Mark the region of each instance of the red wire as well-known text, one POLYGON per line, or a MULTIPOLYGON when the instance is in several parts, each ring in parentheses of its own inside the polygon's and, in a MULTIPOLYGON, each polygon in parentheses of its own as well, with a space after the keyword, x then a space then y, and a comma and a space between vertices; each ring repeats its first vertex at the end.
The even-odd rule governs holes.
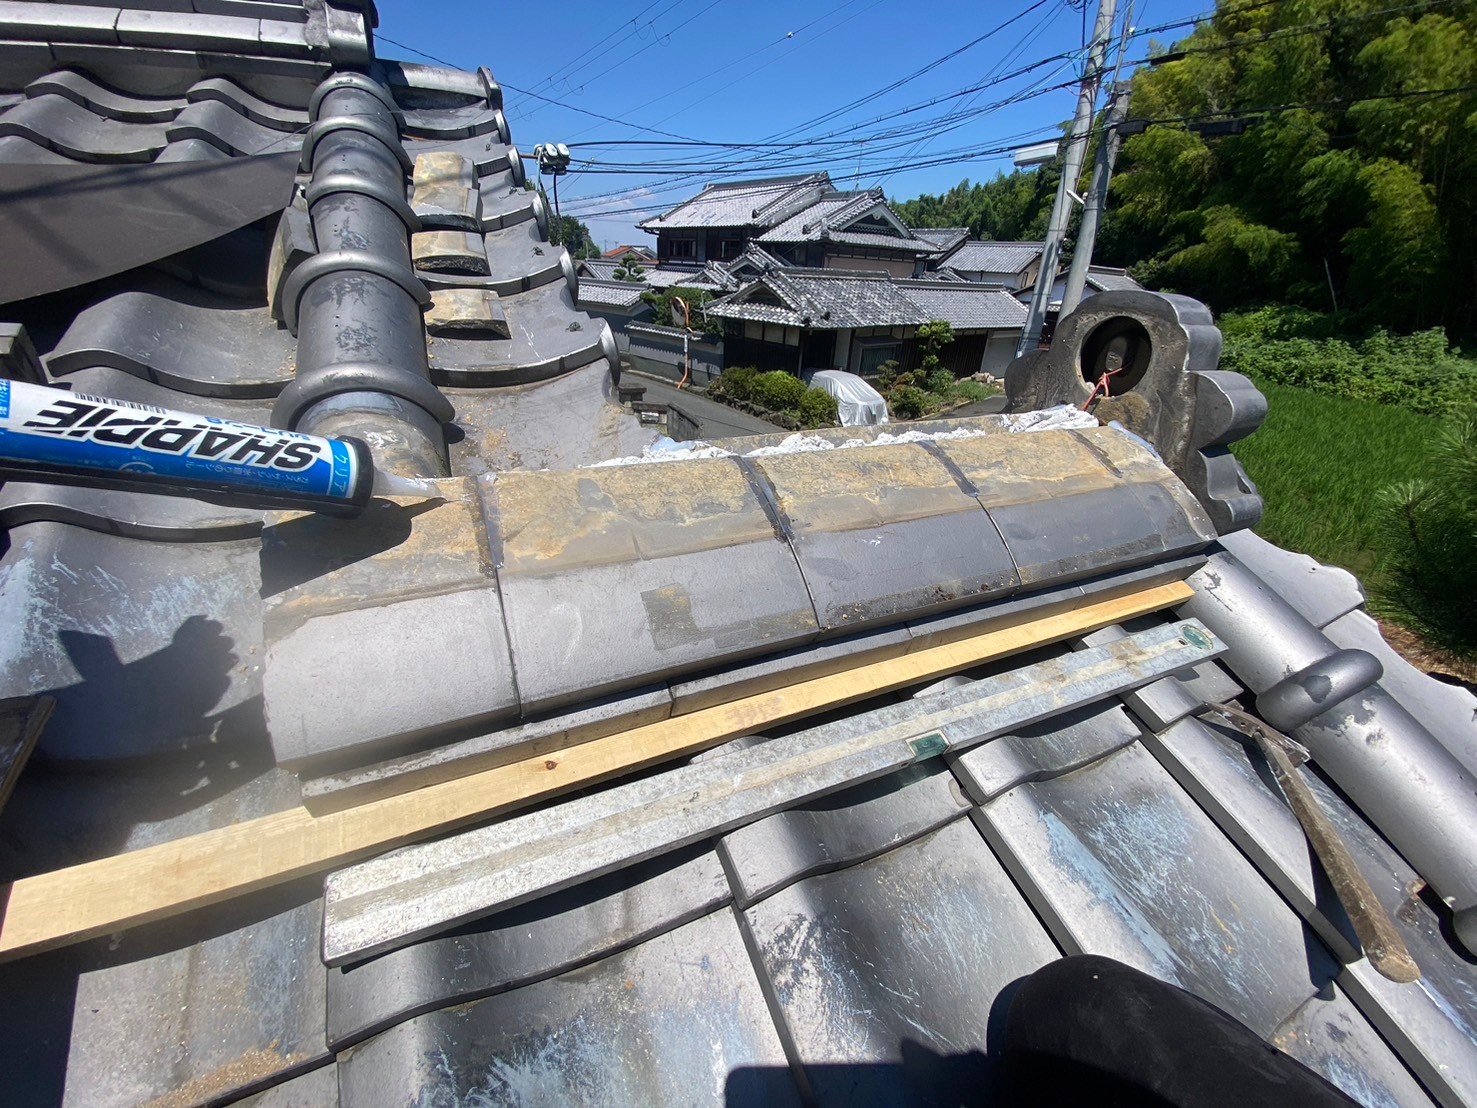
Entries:
POLYGON ((1097 397, 1100 391, 1105 398, 1108 394, 1108 383, 1111 378, 1124 372, 1127 368, 1126 366, 1115 370, 1108 371, 1101 376, 1087 399, 1082 406, 1082 411, 1087 411, 1097 397))

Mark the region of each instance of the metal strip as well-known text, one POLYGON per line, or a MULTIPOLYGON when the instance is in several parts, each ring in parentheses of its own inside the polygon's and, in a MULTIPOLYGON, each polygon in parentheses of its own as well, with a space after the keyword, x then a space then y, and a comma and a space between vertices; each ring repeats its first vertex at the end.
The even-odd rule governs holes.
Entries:
POLYGON ((1104 646, 1059 657, 926 698, 889 705, 716 758, 663 773, 438 842, 412 848, 339 871, 325 881, 324 961, 331 966, 371 956, 469 919, 515 905, 750 822, 771 813, 874 778, 951 749, 963 749, 1010 730, 1131 689, 1219 655, 1224 648, 1195 621, 1182 621, 1141 632, 1104 646))

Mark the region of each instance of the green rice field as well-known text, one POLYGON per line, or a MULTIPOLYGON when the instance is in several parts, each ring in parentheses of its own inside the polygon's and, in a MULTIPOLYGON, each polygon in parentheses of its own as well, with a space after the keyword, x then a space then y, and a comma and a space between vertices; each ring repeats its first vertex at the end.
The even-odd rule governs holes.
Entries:
MULTIPOLYGON (((1259 380, 1256 385, 1268 397, 1269 411, 1264 426, 1231 448, 1262 492, 1267 513, 1255 530, 1269 541, 1353 571, 1363 579, 1371 576, 1378 559, 1378 529, 1371 510, 1377 492, 1388 485, 1425 476, 1430 436, 1440 421, 1396 406, 1334 396, 1259 380)), ((1378 581, 1369 580, 1366 586, 1377 592, 1378 581)))

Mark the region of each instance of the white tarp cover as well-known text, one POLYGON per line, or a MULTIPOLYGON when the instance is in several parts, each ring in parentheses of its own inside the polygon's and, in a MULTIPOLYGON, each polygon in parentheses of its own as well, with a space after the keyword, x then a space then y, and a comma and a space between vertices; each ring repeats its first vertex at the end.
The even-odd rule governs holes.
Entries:
POLYGON ((841 426, 859 426, 885 424, 889 422, 886 402, 880 394, 860 377, 847 371, 828 369, 807 372, 805 378, 808 385, 821 388, 837 400, 841 426))

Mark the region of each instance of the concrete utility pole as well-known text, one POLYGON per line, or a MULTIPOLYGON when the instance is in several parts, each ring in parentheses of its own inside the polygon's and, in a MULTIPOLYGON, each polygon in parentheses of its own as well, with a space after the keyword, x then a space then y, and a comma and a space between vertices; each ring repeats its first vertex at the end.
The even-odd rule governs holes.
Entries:
POLYGON ((1085 150, 1116 12, 1116 0, 1100 0, 1099 7, 1076 111, 1065 154, 1061 180, 1054 204, 1039 273, 1028 316, 1017 351, 1017 357, 1036 348, 1039 342, 1063 243, 1070 220, 1073 191, 1081 172, 1085 150))
POLYGON ((1098 224, 1106 202, 1111 176, 1121 142, 1117 127, 1126 118, 1130 100, 1130 86, 1121 82, 1114 90, 1106 114, 1105 129, 1099 144, 1092 182, 1086 197, 1076 243, 1060 311, 1063 316, 1072 311, 1082 299, 1087 275, 1091 264, 1098 224))

